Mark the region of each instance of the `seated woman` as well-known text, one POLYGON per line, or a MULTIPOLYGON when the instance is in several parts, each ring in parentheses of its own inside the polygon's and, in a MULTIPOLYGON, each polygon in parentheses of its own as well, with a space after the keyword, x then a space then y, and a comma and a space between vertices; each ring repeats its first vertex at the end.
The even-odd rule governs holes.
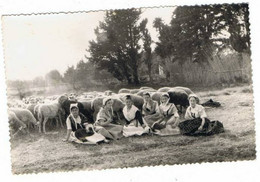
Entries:
POLYGON ((139 136, 145 133, 149 133, 150 131, 150 129, 143 119, 141 113, 135 105, 133 105, 133 103, 132 99, 130 95, 127 95, 125 99, 125 103, 126 105, 123 109, 123 113, 126 123, 126 124, 123 130, 123 134, 126 138, 127 137, 135 135, 139 135, 139 136))
POLYGON ((77 104, 71 104, 70 107, 70 114, 67 118, 66 122, 67 128, 67 134, 65 139, 62 140, 65 141, 69 141, 69 139, 77 143, 94 144, 98 143, 96 142, 104 141, 106 142, 104 137, 101 135, 96 133, 94 130, 92 125, 88 123, 88 122, 85 116, 79 112, 79 108, 78 108, 77 104))
POLYGON ((103 106, 100 110, 97 115, 97 118, 95 124, 95 129, 97 132, 101 134, 108 139, 115 140, 120 139, 122 136, 123 138, 123 125, 113 124, 114 120, 114 116, 112 106, 113 102, 111 98, 108 97, 103 99, 103 106))
POLYGON ((225 131, 224 130, 223 125, 219 121, 215 121, 211 122, 210 121, 207 117, 204 107, 198 104, 197 105, 198 98, 195 94, 191 94, 188 98, 190 105, 187 109, 186 111, 185 118, 186 120, 180 123, 179 122, 179 126, 181 134, 190 135, 207 135, 216 133, 225 131))
POLYGON ((155 132, 155 134, 162 135, 170 135, 179 134, 179 131, 177 127, 179 123, 179 116, 178 111, 176 107, 173 103, 169 103, 169 101, 170 99, 168 94, 166 93, 161 96, 161 103, 159 107, 160 119, 156 122, 153 124, 152 128, 155 132))
POLYGON ((150 128, 156 121, 158 121, 160 119, 159 108, 158 109, 158 104, 157 102, 152 100, 150 93, 147 92, 143 94, 144 102, 142 109, 142 112, 144 119, 150 128))

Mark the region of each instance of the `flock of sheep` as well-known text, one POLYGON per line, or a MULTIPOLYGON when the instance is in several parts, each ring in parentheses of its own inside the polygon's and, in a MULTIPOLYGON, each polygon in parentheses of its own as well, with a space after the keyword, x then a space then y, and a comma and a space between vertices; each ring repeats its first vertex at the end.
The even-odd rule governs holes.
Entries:
POLYGON ((98 92, 86 92, 78 96, 74 94, 69 95, 65 94, 58 96, 48 97, 44 99, 34 98, 27 99, 28 102, 23 102, 23 104, 17 105, 9 105, 8 111, 10 126, 12 131, 12 135, 15 135, 21 131, 29 133, 32 128, 38 128, 39 132, 46 133, 46 123, 55 121, 56 126, 61 125, 59 126, 64 127, 66 118, 70 113, 70 103, 78 103, 79 111, 86 116, 90 122, 94 123, 97 114, 102 106, 102 102, 105 97, 111 97, 113 101, 113 110, 116 116, 120 117, 120 115, 124 106, 124 99, 126 95, 131 95, 134 105, 141 110, 144 102, 142 97, 145 92, 149 92, 153 100, 160 102, 160 98, 162 94, 167 92, 170 97, 170 102, 174 103, 181 111, 182 107, 186 107, 189 105, 188 96, 193 93, 189 88, 185 87, 163 87, 157 90, 150 87, 142 87, 138 89, 127 89, 123 88, 118 91, 118 93, 113 93, 112 91, 98 92))

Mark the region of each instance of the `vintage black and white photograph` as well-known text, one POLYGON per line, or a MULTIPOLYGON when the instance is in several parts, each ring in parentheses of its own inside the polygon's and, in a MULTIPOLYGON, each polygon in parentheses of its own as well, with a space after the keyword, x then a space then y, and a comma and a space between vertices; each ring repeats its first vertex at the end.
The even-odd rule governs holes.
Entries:
POLYGON ((247 3, 237 3, 235 4, 219 4, 119 9, 95 11, 9 15, 2 16, 2 27, 7 93, 8 117, 10 136, 12 173, 16 174, 84 170, 97 170, 104 169, 214 162, 256 160, 255 128, 253 100, 249 8, 247 3))

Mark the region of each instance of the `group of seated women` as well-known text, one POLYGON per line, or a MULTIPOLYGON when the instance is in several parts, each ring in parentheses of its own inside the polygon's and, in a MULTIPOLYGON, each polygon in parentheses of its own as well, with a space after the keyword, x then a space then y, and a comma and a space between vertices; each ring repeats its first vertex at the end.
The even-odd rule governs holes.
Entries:
POLYGON ((117 140, 123 137, 127 137, 137 135, 141 135, 151 133, 158 135, 174 135, 179 134, 192 135, 203 131, 207 131, 211 126, 206 114, 204 107, 197 103, 198 97, 194 94, 192 94, 188 97, 190 105, 186 110, 184 121, 180 121, 180 117, 177 109, 174 104, 169 102, 170 99, 167 93, 163 94, 160 99, 160 104, 153 100, 148 92, 143 95, 144 103, 141 112, 133 103, 131 96, 127 95, 125 99, 125 105, 122 111, 123 119, 114 114, 112 106, 113 102, 112 98, 107 97, 103 99, 103 105, 99 111, 96 120, 94 124, 89 124, 85 116, 80 113, 77 104, 71 104, 70 109, 71 112, 66 121, 67 129, 67 134, 64 141, 73 141, 78 143, 95 144, 102 141, 105 142, 109 142, 109 140, 117 140))

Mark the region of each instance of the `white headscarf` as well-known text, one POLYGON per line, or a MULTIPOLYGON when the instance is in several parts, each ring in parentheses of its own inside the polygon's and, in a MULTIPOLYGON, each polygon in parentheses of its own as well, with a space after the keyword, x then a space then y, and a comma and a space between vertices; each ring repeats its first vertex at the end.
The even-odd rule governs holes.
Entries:
POLYGON ((191 94, 188 96, 188 100, 190 100, 190 98, 194 97, 198 105, 199 103, 199 97, 195 94, 191 94))
POLYGON ((161 103, 160 106, 163 111, 167 111, 171 106, 171 104, 169 104, 170 98, 168 93, 164 93, 164 95, 163 93, 161 97, 165 96, 169 98, 168 99, 165 103, 159 102, 161 103))
POLYGON ((107 102, 111 100, 111 101, 113 100, 109 97, 105 97, 103 100, 103 106, 105 106, 107 102))
POLYGON ((72 104, 70 104, 70 113, 72 109, 72 108, 76 108, 79 109, 78 106, 78 104, 76 103, 72 104))

